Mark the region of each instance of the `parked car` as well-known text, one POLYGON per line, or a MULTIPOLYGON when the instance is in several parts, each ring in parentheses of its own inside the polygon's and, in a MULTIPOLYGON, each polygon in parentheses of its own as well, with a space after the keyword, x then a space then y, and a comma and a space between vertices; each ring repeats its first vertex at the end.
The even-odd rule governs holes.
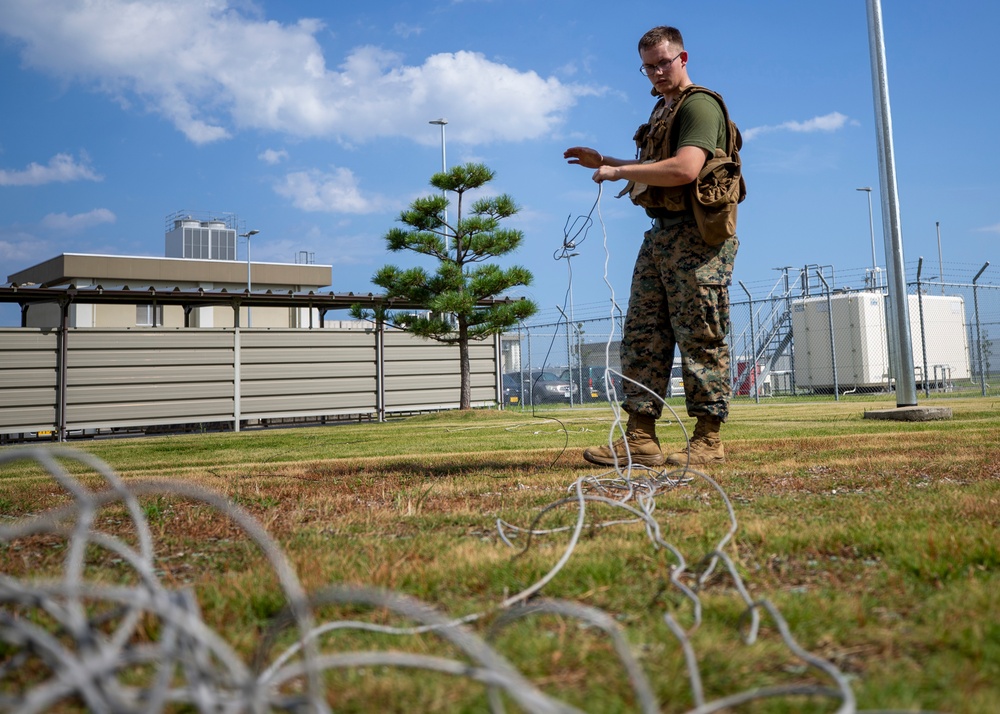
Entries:
POLYGON ((573 392, 574 396, 580 394, 580 402, 589 401, 594 401, 602 397, 594 385, 594 380, 588 375, 592 368, 584 371, 582 375, 579 368, 565 369, 560 373, 560 379, 572 383, 574 388, 573 392))
POLYGON ((680 365, 675 363, 672 368, 671 375, 668 387, 668 392, 667 397, 684 397, 684 388, 682 374, 682 369, 680 365))
POLYGON ((624 383, 622 377, 617 374, 610 374, 610 384, 606 384, 605 370, 597 368, 592 368, 592 374, 589 378, 589 385, 588 394, 595 400, 608 400, 609 396, 613 400, 622 401, 624 398, 624 383))
MULTIPOLYGON (((607 401, 610 393, 605 384, 605 371, 604 367, 591 366, 584 368, 583 374, 582 395, 582 402, 595 401, 607 401)), ((621 401, 624 397, 622 378, 616 374, 611 374, 611 384, 612 390, 610 394, 611 399, 621 401)), ((574 382, 581 381, 578 370, 574 368, 573 373, 574 382)), ((569 371, 565 369, 563 376, 567 375, 569 371)))
POLYGON ((521 404, 522 399, 522 390, 518 374, 503 374, 501 382, 502 404, 513 405, 521 404))
POLYGON ((523 399, 528 402, 533 396, 534 403, 569 401, 571 392, 575 395, 578 391, 578 385, 574 384, 571 386, 569 382, 561 379, 553 372, 541 370, 533 370, 520 373, 509 373, 509 375, 519 382, 523 399))
POLYGON ((580 393, 581 386, 583 390, 581 399, 590 399, 590 390, 586 384, 580 385, 580 374, 578 369, 563 369, 558 376, 560 380, 572 385, 573 390, 574 400, 580 393))
MULTIPOLYGON (((613 400, 624 401, 624 379, 618 374, 613 372, 609 373, 610 385, 606 385, 605 370, 600 367, 589 367, 584 370, 583 401, 606 401, 609 397, 613 400)), ((684 389, 681 368, 679 363, 675 363, 671 371, 671 375, 668 385, 667 397, 683 397, 684 389)), ((574 377, 579 380, 574 370, 574 377)), ((563 373, 568 374, 568 370, 563 373)))

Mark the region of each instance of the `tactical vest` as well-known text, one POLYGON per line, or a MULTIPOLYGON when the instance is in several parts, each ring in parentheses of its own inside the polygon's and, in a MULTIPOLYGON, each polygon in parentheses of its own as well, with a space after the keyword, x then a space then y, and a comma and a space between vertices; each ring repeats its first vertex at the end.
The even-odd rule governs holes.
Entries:
POLYGON ((633 137, 637 147, 637 157, 640 162, 655 162, 672 156, 674 148, 671 144, 673 124, 685 99, 698 91, 708 94, 716 100, 723 113, 727 135, 725 151, 716 147, 714 155, 708 160, 696 180, 686 185, 671 187, 652 186, 631 181, 619 195, 629 194, 633 203, 648 209, 659 209, 674 212, 693 212, 706 242, 716 245, 735 233, 736 204, 744 200, 746 193, 739 154, 742 144, 742 136, 730 117, 725 103, 719 94, 704 87, 692 84, 682 89, 668 108, 662 96, 654 108, 649 122, 640 126, 633 137))

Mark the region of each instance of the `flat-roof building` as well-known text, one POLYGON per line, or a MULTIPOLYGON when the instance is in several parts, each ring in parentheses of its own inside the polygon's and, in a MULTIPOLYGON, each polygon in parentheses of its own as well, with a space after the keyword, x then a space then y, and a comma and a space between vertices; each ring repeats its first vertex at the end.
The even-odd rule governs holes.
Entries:
MULTIPOLYGON (((147 257, 65 253, 8 276, 8 283, 22 287, 127 290, 151 296, 170 291, 204 291, 234 293, 310 293, 332 283, 332 265, 315 265, 311 259, 294 263, 250 262, 249 240, 257 231, 238 234, 238 221, 235 214, 179 211, 165 217, 164 257, 147 257), (238 237, 247 237, 247 260, 238 260, 238 237)), ((67 327, 142 327, 151 326, 228 327, 252 325, 258 327, 311 327, 317 322, 309 307, 251 307, 240 305, 236 311, 231 305, 206 305, 195 307, 186 316, 184 305, 165 304, 154 299, 140 300, 137 295, 136 304, 130 305, 121 301, 92 303, 77 298, 68 305, 67 327)), ((54 327, 61 324, 61 306, 55 302, 30 304, 23 317, 24 327, 54 327)))

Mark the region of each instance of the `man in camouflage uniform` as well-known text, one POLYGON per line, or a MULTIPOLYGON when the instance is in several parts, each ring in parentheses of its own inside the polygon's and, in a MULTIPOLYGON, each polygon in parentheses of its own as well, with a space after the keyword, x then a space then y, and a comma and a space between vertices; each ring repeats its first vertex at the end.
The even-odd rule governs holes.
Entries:
POLYGON ((594 182, 628 180, 630 197, 653 219, 653 227, 646 232, 635 265, 621 348, 622 371, 625 377, 623 409, 629 414, 625 437, 612 445, 586 449, 584 456, 589 462, 606 466, 637 464, 656 467, 664 463, 700 465, 725 461, 719 429, 727 417, 730 392, 727 335, 729 324, 729 287, 739 242, 734 234, 714 246, 705 241, 691 209, 690 188, 716 149, 726 150, 728 113, 715 93, 685 90, 693 85, 686 70, 688 58, 680 32, 673 27, 657 27, 644 34, 639 43, 641 70, 653 83, 652 94, 660 97, 649 123, 640 128, 635 137, 641 151, 635 160, 611 158, 589 147, 572 147, 563 154, 570 163, 593 169, 594 182), (663 456, 655 432, 655 420, 660 417, 672 366, 675 346, 680 348, 687 413, 698 420, 689 447, 663 456))

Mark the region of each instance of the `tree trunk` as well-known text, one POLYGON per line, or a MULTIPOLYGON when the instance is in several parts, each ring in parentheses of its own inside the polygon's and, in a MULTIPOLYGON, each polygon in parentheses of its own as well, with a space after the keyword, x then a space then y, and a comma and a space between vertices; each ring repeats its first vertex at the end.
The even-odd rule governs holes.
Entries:
POLYGON ((467 318, 462 315, 458 315, 458 327, 459 339, 458 339, 460 362, 460 410, 466 410, 471 409, 471 368, 469 350, 469 342, 467 318))

